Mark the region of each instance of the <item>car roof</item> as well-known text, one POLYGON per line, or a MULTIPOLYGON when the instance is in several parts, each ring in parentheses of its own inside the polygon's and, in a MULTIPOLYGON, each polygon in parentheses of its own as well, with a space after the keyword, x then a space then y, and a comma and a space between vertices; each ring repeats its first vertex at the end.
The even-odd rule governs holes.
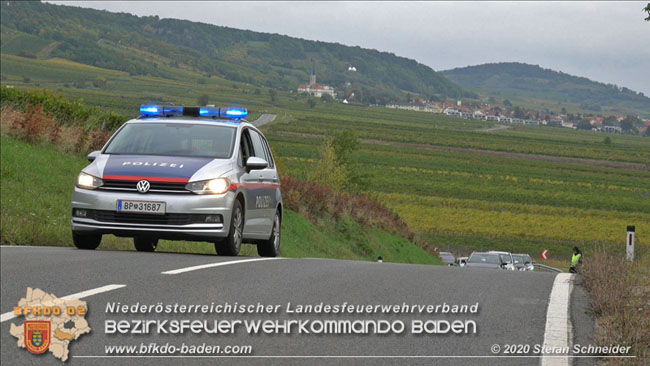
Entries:
POLYGON ((241 127, 254 127, 245 120, 238 120, 238 121, 226 119, 217 119, 205 117, 197 117, 175 116, 173 117, 142 117, 130 120, 126 123, 180 123, 214 125, 226 126, 236 128, 241 127))

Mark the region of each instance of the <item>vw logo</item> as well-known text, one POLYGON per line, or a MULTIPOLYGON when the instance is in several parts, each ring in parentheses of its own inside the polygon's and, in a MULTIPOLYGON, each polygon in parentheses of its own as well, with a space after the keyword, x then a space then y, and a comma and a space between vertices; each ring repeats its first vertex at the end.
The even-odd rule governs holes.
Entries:
POLYGON ((145 193, 149 191, 150 187, 150 185, 149 181, 145 180, 140 180, 136 185, 137 190, 141 193, 145 193))

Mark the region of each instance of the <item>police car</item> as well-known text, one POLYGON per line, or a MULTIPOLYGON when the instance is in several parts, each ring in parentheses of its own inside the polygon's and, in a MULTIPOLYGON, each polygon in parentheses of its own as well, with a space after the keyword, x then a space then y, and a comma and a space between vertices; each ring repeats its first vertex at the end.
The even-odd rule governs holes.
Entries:
POLYGON ((283 207, 279 178, 267 140, 259 130, 245 121, 248 111, 242 108, 180 107, 145 105, 140 108, 141 117, 127 122, 111 137, 102 150, 89 153, 88 160, 92 162, 79 173, 72 199, 72 234, 74 245, 81 249, 96 249, 99 245, 104 234, 133 238, 136 251, 154 251, 160 239, 203 241, 213 242, 218 255, 238 256, 243 242, 256 244, 259 255, 273 257, 280 253, 282 211, 283 207))

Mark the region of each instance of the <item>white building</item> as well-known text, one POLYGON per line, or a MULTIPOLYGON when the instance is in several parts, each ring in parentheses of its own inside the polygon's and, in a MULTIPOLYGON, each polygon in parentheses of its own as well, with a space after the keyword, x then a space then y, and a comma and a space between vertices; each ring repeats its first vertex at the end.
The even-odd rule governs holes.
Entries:
POLYGON ((326 94, 330 95, 333 98, 337 97, 332 86, 317 84, 316 81, 315 66, 312 58, 312 71, 311 71, 309 84, 305 84, 299 85, 297 92, 300 93, 306 93, 312 96, 316 97, 320 97, 326 94))

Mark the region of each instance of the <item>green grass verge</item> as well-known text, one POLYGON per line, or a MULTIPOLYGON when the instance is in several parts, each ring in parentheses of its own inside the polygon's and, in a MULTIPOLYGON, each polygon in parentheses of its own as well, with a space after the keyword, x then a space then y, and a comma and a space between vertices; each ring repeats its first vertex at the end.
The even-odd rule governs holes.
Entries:
MULTIPOLYGON (((60 152, 51 146, 35 145, 4 136, 1 141, 1 240, 3 244, 32 245, 71 246, 70 222, 70 203, 74 182, 79 171, 88 164, 84 157, 60 152)), ((439 259, 405 239, 391 235, 381 230, 365 230, 356 222, 348 218, 343 218, 337 222, 320 223, 318 227, 298 214, 288 210, 284 216, 283 226, 282 257, 312 257, 363 260, 376 260, 377 256, 382 255, 385 261, 426 264, 440 264, 439 259)), ((165 251, 209 254, 214 253, 213 244, 207 243, 172 241, 161 241, 159 251, 165 251)), ((103 238, 101 249, 132 250, 132 240, 108 235, 103 238)), ((245 246, 242 255, 257 255, 254 246, 245 246)))

